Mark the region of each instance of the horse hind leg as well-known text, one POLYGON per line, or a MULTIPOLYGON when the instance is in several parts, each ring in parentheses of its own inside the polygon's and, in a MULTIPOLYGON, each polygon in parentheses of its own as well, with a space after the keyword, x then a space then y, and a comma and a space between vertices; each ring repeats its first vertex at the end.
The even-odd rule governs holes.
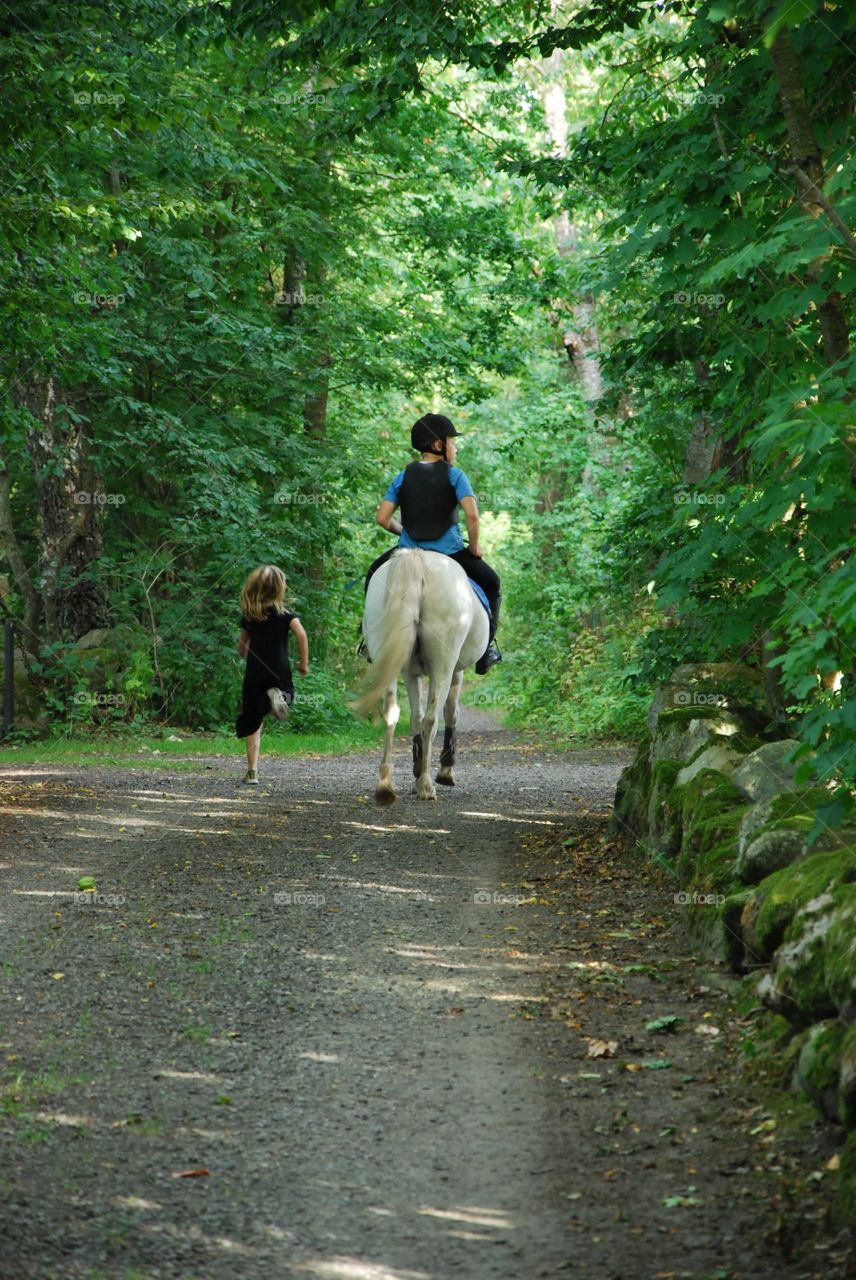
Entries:
POLYGON ((436 789, 431 778, 431 754, 438 721, 441 696, 447 697, 453 674, 447 673, 444 678, 430 677, 426 710, 422 725, 422 770, 415 786, 417 798, 424 800, 436 800, 436 789))
POLYGON ((440 768, 436 776, 436 782, 442 785, 455 786, 454 771, 456 744, 456 734, 459 700, 463 677, 463 672, 457 672, 453 678, 444 707, 444 739, 440 759, 440 768))
POLYGON ((386 727, 385 742, 378 783, 375 792, 375 799, 378 806, 386 807, 392 804, 396 798, 394 783, 392 747, 395 728, 400 714, 396 687, 394 683, 385 693, 383 707, 383 717, 386 727))
MULTIPOLYGON (((421 732, 423 716, 423 678, 409 669, 404 672, 410 707, 410 719, 412 735, 412 766, 414 779, 419 779, 422 770, 423 741, 421 732)), ((416 781, 411 789, 416 792, 416 781)))

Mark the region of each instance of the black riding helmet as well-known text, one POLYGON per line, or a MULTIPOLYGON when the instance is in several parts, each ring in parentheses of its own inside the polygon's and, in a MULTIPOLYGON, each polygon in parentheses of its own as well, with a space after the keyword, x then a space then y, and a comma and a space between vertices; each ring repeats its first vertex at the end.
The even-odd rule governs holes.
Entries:
POLYGON ((459 434, 448 417, 441 414, 428 413, 418 420, 411 429, 411 446, 418 452, 438 452, 433 448, 433 444, 436 439, 440 439, 443 445, 439 455, 446 458, 445 442, 447 438, 454 437, 459 434))

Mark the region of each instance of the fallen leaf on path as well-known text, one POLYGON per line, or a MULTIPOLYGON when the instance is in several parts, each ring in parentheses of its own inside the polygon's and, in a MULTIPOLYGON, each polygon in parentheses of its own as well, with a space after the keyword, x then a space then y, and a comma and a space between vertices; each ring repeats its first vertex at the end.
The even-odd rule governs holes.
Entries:
POLYGON ((210 1170, 206 1168, 199 1168, 180 1171, 175 1171, 170 1175, 174 1178, 199 1177, 206 1176, 210 1176, 210 1170))
POLYGON ((607 1041, 598 1039, 588 1039, 587 1050, 587 1057, 592 1058, 609 1057, 613 1057, 618 1046, 618 1040, 611 1040, 607 1041))

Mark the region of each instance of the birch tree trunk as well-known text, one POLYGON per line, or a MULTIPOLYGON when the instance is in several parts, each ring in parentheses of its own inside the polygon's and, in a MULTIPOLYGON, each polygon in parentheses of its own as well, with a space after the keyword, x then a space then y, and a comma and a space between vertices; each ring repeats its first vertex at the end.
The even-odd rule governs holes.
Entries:
MULTIPOLYGON (((589 418, 588 443, 588 461, 582 474, 582 490, 595 492, 594 463, 608 461, 609 453, 598 411, 598 404, 603 394, 603 381, 600 360, 600 343, 593 295, 587 294, 570 300, 560 299, 553 304, 556 316, 570 315, 572 323, 565 328, 562 335, 562 345, 579 381, 589 418)), ((541 65, 545 80, 542 100, 554 157, 566 157, 568 136, 566 96, 563 81, 563 52, 557 48, 541 65)), ((557 252, 561 258, 572 258, 581 251, 579 229, 566 209, 562 209, 553 220, 557 252)))

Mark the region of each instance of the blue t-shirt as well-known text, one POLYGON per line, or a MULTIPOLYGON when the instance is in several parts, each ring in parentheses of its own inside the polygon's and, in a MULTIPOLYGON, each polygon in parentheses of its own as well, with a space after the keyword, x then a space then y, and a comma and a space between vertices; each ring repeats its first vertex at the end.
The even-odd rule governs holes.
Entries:
MULTIPOLYGON (((448 530, 437 540, 416 542, 403 527, 398 546, 405 548, 419 547, 451 555, 465 548, 458 522, 458 510, 456 506, 453 516, 453 522, 448 530)), ((475 497, 474 491, 468 478, 460 468, 452 466, 449 470, 449 478, 459 501, 466 497, 475 497)), ((384 496, 384 501, 388 501, 398 506, 400 489, 404 478, 403 470, 394 477, 384 496)), ((432 466, 437 464, 424 462, 424 466, 432 466)))

